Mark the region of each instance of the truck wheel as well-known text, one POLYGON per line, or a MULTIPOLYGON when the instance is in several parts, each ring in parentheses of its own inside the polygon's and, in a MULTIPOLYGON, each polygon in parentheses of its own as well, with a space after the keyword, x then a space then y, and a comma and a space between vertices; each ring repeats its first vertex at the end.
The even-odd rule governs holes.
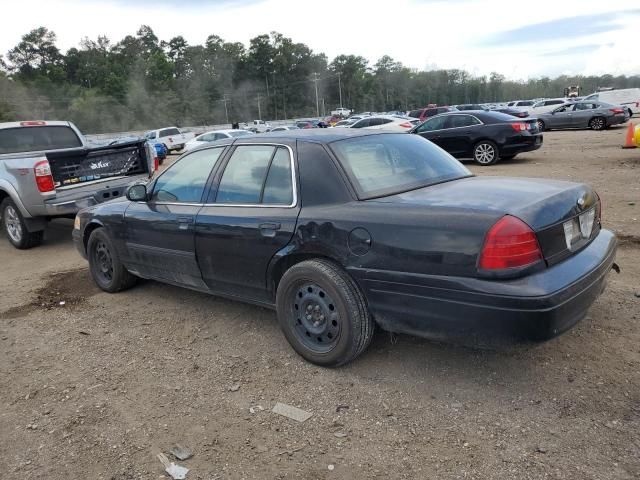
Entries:
POLYGON ((279 323, 287 339, 297 353, 309 361, 320 366, 333 367, 344 365, 359 356, 368 346, 373 335, 374 324, 360 289, 344 270, 329 261, 317 259, 300 262, 285 272, 277 288, 276 303, 279 323))
POLYGON ((6 198, 0 205, 0 213, 4 230, 11 244, 18 249, 28 249, 40 245, 43 240, 44 231, 28 232, 24 218, 19 209, 10 198, 6 198))
POLYGON ((116 249, 108 235, 103 228, 97 228, 90 235, 87 246, 87 251, 91 275, 97 286, 106 292, 113 293, 130 288, 136 283, 137 278, 128 271, 121 262, 116 249))

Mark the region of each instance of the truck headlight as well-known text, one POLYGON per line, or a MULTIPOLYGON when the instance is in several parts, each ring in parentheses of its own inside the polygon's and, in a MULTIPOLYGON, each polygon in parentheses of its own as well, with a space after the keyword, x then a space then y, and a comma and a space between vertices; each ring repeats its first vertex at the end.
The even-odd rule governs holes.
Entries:
POLYGON ((80 218, 78 215, 76 215, 74 221, 74 229, 79 230, 80 228, 81 223, 80 218))

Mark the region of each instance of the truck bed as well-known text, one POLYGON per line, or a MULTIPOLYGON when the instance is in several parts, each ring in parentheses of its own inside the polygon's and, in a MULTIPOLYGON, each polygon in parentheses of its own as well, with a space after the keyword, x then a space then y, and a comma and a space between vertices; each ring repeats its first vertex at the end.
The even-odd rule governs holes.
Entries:
POLYGON ((149 173, 149 163, 147 158, 145 140, 141 139, 112 145, 89 148, 81 148, 59 152, 47 152, 46 155, 49 162, 56 187, 67 187, 113 177, 129 176, 149 173))

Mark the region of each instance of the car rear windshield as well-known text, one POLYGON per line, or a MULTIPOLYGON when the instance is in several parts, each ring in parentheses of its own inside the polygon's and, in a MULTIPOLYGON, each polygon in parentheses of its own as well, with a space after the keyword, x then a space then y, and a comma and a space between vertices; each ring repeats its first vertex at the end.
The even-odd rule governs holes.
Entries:
POLYGON ((82 147, 82 143, 73 129, 67 126, 30 126, 4 129, 0 130, 0 154, 16 153, 34 151, 53 150, 71 148, 82 147))
POLYGON ((365 199, 389 195, 471 175, 469 171, 462 164, 440 148, 418 135, 398 134, 380 134, 340 140, 332 143, 331 147, 348 174, 360 197, 365 199))

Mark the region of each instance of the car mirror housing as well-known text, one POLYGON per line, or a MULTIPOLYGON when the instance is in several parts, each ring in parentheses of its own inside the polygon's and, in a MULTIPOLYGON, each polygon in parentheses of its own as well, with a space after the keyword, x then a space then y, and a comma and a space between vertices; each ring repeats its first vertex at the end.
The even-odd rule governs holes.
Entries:
POLYGON ((147 190, 145 185, 139 184, 132 185, 127 191, 126 196, 128 200, 136 202, 143 202, 147 200, 147 190))

